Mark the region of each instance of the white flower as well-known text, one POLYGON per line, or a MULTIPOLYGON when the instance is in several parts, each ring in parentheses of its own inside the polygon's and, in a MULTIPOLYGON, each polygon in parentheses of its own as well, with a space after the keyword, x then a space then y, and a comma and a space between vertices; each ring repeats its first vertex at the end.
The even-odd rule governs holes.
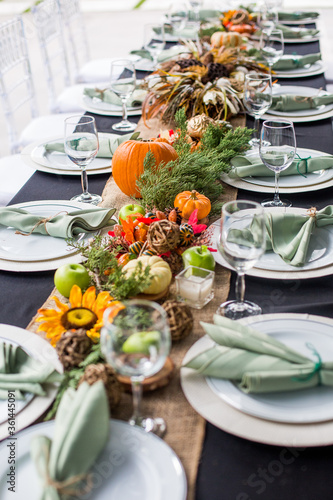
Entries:
POLYGON ((212 103, 214 105, 218 104, 217 103, 217 93, 214 91, 209 91, 204 94, 203 99, 204 104, 212 103))
POLYGON ((230 80, 227 78, 219 78, 216 82, 216 86, 217 86, 221 88, 230 87, 230 80))

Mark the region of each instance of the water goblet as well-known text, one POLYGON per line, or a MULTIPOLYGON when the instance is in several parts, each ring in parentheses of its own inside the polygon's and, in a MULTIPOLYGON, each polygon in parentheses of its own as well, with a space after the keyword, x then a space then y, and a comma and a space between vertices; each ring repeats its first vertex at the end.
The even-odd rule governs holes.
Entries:
POLYGON ((187 7, 185 3, 173 2, 170 6, 166 16, 168 22, 172 28, 173 32, 179 32, 185 28, 188 20, 188 11, 187 7))
POLYGON ((254 126, 254 135, 250 142, 251 146, 257 148, 259 147, 260 117, 270 108, 272 101, 272 84, 270 75, 261 73, 249 73, 245 75, 244 94, 244 104, 248 112, 255 117, 254 126))
POLYGON ((272 8, 268 7, 266 3, 265 3, 260 6, 260 8, 258 12, 257 23, 262 31, 265 29, 268 33, 271 33, 278 23, 278 13, 276 8, 272 7, 272 8))
POLYGON ((120 131, 125 131, 129 132, 135 130, 137 124, 128 120, 127 100, 135 90, 136 84, 136 74, 134 64, 131 60, 124 59, 113 60, 111 64, 110 83, 110 89, 122 100, 122 120, 116 124, 112 125, 112 129, 120 131))
POLYGON ((263 254, 265 250, 265 235, 264 212, 263 208, 258 203, 244 200, 236 200, 223 204, 218 243, 218 249, 225 261, 237 272, 236 287, 236 300, 231 300, 221 304, 216 313, 235 320, 245 317, 260 314, 262 311, 259 305, 249 301, 244 300, 245 292, 245 273, 250 270, 263 254))
POLYGON ((99 140, 94 117, 82 115, 76 115, 65 119, 64 144, 65 152, 70 160, 81 169, 81 176, 82 194, 74 196, 71 200, 97 205, 102 199, 100 195, 88 193, 88 180, 86 168, 97 155, 99 148, 99 140))
POLYGON ((281 58, 284 52, 284 39, 282 30, 276 29, 268 30, 264 29, 261 34, 260 41, 260 48, 261 54, 267 64, 269 68, 269 72, 271 75, 272 68, 275 63, 281 58))
POLYGON ((170 332, 166 313, 160 305, 151 301, 134 299, 121 302, 116 302, 105 311, 103 319, 104 326, 101 330, 101 345, 102 351, 108 363, 121 375, 130 377, 133 397, 133 414, 128 423, 139 426, 147 432, 152 432, 160 436, 166 432, 166 424, 162 418, 142 417, 140 407, 142 392, 142 383, 144 379, 158 373, 164 365, 170 350, 170 332))
POLYGON ((151 23, 144 25, 144 47, 150 54, 153 59, 153 62, 155 69, 158 63, 158 57, 165 48, 165 30, 164 23, 158 24, 154 24, 151 23))
POLYGON ((200 29, 200 10, 202 6, 203 2, 203 0, 188 0, 188 2, 190 6, 190 10, 192 10, 194 15, 194 22, 196 27, 197 37, 200 29))
POLYGON ((265 200, 260 204, 265 207, 286 207, 291 206, 290 200, 281 200, 279 196, 279 173, 289 167, 294 159, 296 152, 296 140, 294 126, 292 122, 288 120, 266 120, 263 124, 261 132, 259 151, 260 157, 263 163, 271 170, 275 172, 275 191, 273 200, 265 200))

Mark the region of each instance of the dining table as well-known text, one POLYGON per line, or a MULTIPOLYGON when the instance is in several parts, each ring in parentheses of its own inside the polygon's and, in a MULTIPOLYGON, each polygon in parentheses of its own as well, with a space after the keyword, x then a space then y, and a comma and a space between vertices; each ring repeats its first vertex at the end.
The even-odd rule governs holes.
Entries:
MULTIPOLYGON (((281 500, 331 500, 333 491, 333 438, 324 446, 313 446, 271 445, 240 437, 207 422, 197 475, 195 500, 251 500, 258 499, 281 500)), ((301 279, 284 274, 283 279, 272 279, 250 276, 246 276, 246 299, 261 305, 263 314, 282 313, 300 313, 333 318, 333 275, 316 278, 301 279)), ((0 271, 1 301, 0 322, 25 328, 52 291, 54 270, 38 272, 18 272, 0 271)), ((68 200, 79 192, 80 186, 77 176, 52 174, 37 170, 11 201, 9 205, 40 200, 68 200)), ((333 155, 332 118, 295 124, 297 147, 318 150, 333 155)), ((289 194, 292 206, 307 209, 314 207, 318 210, 332 203, 332 187, 320 190, 289 194)), ((295 79, 278 79, 278 84, 325 88, 325 74, 295 79)), ((285 45, 285 53, 301 55, 320 51, 320 42, 314 41, 309 43, 291 43, 285 45)), ((89 190, 94 193, 101 194, 110 174, 89 175, 89 190)), ((120 118, 89 113, 95 116, 98 132, 112 132, 112 125, 120 118)), ((238 189, 237 198, 261 202, 268 194, 238 189)), ((229 299, 234 299, 235 281, 236 276, 234 271, 231 276, 229 299)), ((253 118, 247 117, 247 126, 253 126, 253 118)), ((147 73, 137 71, 138 78, 144 77, 147 73)), ((131 120, 139 121, 140 116, 132 116, 131 120)))

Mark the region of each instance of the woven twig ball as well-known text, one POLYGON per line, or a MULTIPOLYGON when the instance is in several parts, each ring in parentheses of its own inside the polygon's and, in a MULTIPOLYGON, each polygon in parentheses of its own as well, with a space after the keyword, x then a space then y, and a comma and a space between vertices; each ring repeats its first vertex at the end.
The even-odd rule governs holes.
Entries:
POLYGON ((147 240, 150 248, 154 250, 159 254, 172 250, 177 247, 179 239, 179 226, 175 223, 168 220, 161 220, 152 223, 149 228, 147 235, 147 240))
POLYGON ((56 348, 59 358, 66 372, 77 366, 84 360, 89 353, 91 349, 93 343, 91 339, 86 335, 86 331, 82 328, 77 330, 72 329, 65 332, 57 343, 56 348))
POLYGON ((115 373, 111 366, 107 364, 101 363, 96 364, 91 364, 87 366, 83 375, 80 380, 78 385, 84 382, 88 382, 89 385, 93 385, 93 384, 101 379, 105 387, 106 392, 108 399, 110 410, 114 409, 118 405, 120 401, 123 390, 121 383, 119 382, 115 373))
POLYGON ((193 326, 193 316, 189 306, 184 303, 171 300, 166 300, 162 305, 166 312, 167 313, 170 330, 172 341, 177 341, 182 339, 188 336, 192 330, 193 326))

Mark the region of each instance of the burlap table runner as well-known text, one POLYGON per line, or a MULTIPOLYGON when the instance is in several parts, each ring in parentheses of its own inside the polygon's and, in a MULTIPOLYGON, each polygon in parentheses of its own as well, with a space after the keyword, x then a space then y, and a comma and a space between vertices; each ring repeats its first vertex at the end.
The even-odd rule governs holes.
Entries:
MULTIPOLYGON (((171 355, 175 367, 173 376, 169 384, 165 387, 150 393, 146 393, 143 398, 142 411, 144 415, 164 418, 167 424, 167 432, 165 440, 180 458, 186 473, 188 485, 188 491, 187 500, 194 500, 196 476, 202 448, 205 430, 205 421, 189 404, 185 398, 180 385, 180 367, 185 354, 188 350, 204 333, 198 322, 203 321, 210 322, 219 304, 226 300, 229 292, 230 272, 220 266, 216 266, 215 298, 200 311, 192 309, 194 320, 193 332, 185 339, 173 345, 171 355)), ((111 176, 107 182, 102 194, 103 201, 99 205, 105 207, 114 207, 118 210, 125 204, 132 203, 132 200, 121 192, 111 176)), ((112 417, 126 420, 131 416, 132 406, 131 395, 125 393, 119 406, 113 413, 112 417)), ((167 128, 156 119, 149 121, 149 129, 140 121, 137 128, 142 138, 149 138, 158 135, 160 129, 167 128)), ((224 185, 225 189, 221 199, 225 201, 236 199, 237 189, 224 185)), ((54 303, 50 300, 51 296, 56 295, 61 298, 54 288, 50 296, 42 307, 54 307, 54 303)), ((233 120, 233 126, 244 126, 246 120, 242 117, 233 120)), ((28 330, 35 332, 38 326, 35 321, 36 315, 27 327, 28 330)), ((171 285, 170 295, 174 294, 174 289, 171 285)))

